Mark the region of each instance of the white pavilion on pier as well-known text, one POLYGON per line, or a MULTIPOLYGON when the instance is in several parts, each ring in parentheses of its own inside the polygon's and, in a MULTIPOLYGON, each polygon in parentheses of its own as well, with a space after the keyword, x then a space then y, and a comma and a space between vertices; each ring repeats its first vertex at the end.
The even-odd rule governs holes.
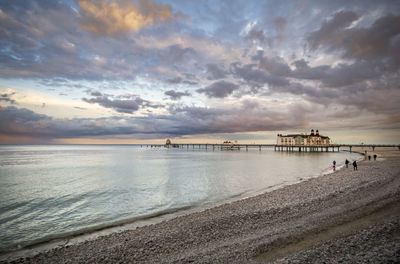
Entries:
POLYGON ((320 135, 318 130, 315 131, 312 129, 310 134, 290 134, 286 135, 278 134, 277 137, 277 145, 283 145, 288 146, 286 145, 307 146, 325 146, 330 145, 330 138, 326 136, 320 135))

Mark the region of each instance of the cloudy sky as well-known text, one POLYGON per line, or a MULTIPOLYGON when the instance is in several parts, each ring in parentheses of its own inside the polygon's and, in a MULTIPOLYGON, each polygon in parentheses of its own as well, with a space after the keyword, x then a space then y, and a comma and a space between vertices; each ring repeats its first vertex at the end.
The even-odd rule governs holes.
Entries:
POLYGON ((329 1, 318 0, 282 1, 244 1, 130 0, 113 1, 109 0, 0 0, 0 143, 121 143, 164 142, 166 137, 181 142, 219 142, 226 139, 248 142, 274 143, 277 133, 299 132, 304 134, 314 127, 337 143, 400 143, 400 1, 329 1))

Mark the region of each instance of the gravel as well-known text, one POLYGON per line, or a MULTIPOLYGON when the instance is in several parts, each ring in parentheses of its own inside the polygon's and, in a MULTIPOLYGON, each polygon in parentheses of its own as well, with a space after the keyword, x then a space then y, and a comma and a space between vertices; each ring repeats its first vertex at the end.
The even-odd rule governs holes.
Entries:
POLYGON ((74 245, 61 246, 33 256, 15 259, 12 256, 1 263, 9 263, 399 263, 400 257, 400 158, 388 158, 380 161, 368 161, 360 162, 358 171, 344 168, 331 174, 308 180, 257 196, 226 204, 202 211, 181 216, 159 223, 108 235, 74 245))

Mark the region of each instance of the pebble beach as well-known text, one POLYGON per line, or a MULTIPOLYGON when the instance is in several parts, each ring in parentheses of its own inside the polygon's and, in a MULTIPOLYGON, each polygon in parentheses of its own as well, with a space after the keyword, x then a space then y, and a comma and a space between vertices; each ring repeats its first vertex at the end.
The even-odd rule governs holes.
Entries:
POLYGON ((360 161, 357 172, 350 166, 325 175, 256 196, 229 203, 138 228, 110 234, 76 244, 67 244, 45 251, 39 251, 33 255, 16 258, 11 255, 2 259, 0 263, 398 263, 400 259, 400 150, 378 151, 378 161, 360 161))

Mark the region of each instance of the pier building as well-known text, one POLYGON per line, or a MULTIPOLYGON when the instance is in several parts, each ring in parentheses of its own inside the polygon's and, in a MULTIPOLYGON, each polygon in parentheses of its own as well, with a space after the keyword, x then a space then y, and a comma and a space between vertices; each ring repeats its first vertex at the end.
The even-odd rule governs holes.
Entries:
POLYGON ((280 134, 277 135, 277 145, 292 146, 290 145, 297 146, 327 146, 331 144, 330 142, 330 138, 326 136, 320 135, 318 130, 315 131, 312 129, 310 134, 290 134, 286 135, 280 134))

